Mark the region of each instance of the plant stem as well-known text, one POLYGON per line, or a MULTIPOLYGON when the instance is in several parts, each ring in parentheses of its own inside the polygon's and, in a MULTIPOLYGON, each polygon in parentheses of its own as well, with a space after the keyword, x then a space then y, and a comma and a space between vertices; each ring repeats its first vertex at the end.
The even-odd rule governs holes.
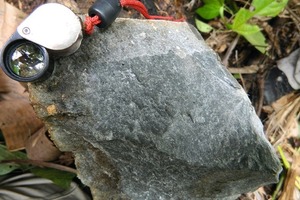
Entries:
POLYGON ((70 167, 69 167, 62 165, 48 162, 36 160, 24 159, 13 159, 11 160, 4 160, 0 161, 0 164, 7 163, 25 164, 29 164, 43 168, 48 167, 46 168, 51 168, 55 169, 72 173, 77 174, 77 170, 70 167))
POLYGON ((236 46, 239 39, 240 35, 237 35, 233 41, 230 45, 227 51, 226 52, 225 56, 223 57, 222 62, 227 68, 228 66, 228 60, 233 50, 236 46))

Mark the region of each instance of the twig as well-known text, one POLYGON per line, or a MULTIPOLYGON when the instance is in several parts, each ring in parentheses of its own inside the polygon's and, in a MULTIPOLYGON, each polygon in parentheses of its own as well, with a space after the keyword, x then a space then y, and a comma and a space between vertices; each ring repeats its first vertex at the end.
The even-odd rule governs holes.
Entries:
POLYGON ((222 60, 222 63, 226 66, 228 66, 228 60, 230 56, 231 55, 233 50, 236 46, 240 36, 238 35, 237 35, 230 45, 224 56, 222 60))
POLYGON ((258 77, 257 78, 258 94, 258 100, 256 108, 256 112, 259 117, 260 115, 262 110, 264 98, 264 91, 265 87, 264 86, 265 82, 264 77, 265 79, 265 71, 263 67, 262 67, 263 65, 262 64, 257 74, 258 77))
POLYGON ((278 57, 282 57, 282 52, 280 46, 278 38, 277 40, 278 36, 278 29, 275 36, 274 32, 273 34, 273 29, 271 25, 270 26, 267 22, 263 22, 262 25, 263 29, 267 35, 272 44, 273 45, 278 57))
POLYGON ((241 73, 239 73, 240 79, 243 87, 246 92, 246 85, 243 77, 241 73))
POLYGON ((47 162, 35 160, 25 159, 13 159, 11 160, 4 160, 0 161, 0 164, 8 163, 25 164, 29 164, 43 168, 48 167, 46 168, 51 168, 55 169, 72 173, 77 174, 77 170, 73 169, 73 168, 58 164, 47 162))
POLYGON ((251 65, 249 66, 242 67, 240 68, 230 67, 226 68, 231 72, 229 73, 238 74, 256 74, 258 71, 260 66, 256 65, 251 65))
POLYGON ((290 9, 287 5, 286 9, 291 15, 291 17, 294 22, 294 23, 296 26, 299 32, 300 32, 300 28, 299 24, 300 20, 298 16, 297 17, 297 13, 296 15, 292 10, 293 9, 290 9))

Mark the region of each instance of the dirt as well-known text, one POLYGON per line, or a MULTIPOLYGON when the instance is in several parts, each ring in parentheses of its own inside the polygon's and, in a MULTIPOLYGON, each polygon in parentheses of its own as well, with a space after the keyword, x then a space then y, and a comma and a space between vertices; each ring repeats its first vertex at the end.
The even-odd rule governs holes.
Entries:
MULTIPOLYGON (((202 35, 208 45, 216 51, 225 65, 230 68, 245 68, 251 66, 255 66, 259 69, 254 73, 246 74, 240 73, 238 80, 248 94, 255 108, 257 113, 263 121, 270 115, 263 108, 284 95, 292 91, 287 82, 279 88, 275 84, 273 88, 266 87, 266 82, 270 81, 270 74, 276 67, 277 60, 287 56, 300 46, 300 16, 300 0, 290 0, 286 9, 278 16, 272 19, 256 21, 257 25, 262 28, 262 32, 266 37, 269 47, 266 54, 260 53, 244 39, 240 37, 237 42, 232 51, 229 50, 237 36, 234 32, 219 32, 217 31, 202 35), (283 90, 271 101, 264 98, 272 92, 279 90, 283 90), (230 52, 229 56, 226 55, 230 52)), ((195 10, 201 5, 201 1, 195 0, 193 4, 187 4, 194 0, 141 0, 147 7, 150 14, 168 16, 172 16, 178 19, 183 17, 192 24, 194 24, 195 14, 195 10)), ((46 2, 46 0, 6 0, 25 13, 29 14, 38 6, 46 2)), ((54 0, 53 2, 63 3, 72 7, 80 14, 86 14, 93 1, 73 0, 54 0)), ((124 9, 120 15, 121 17, 142 18, 141 14, 131 9, 124 9)), ((269 196, 268 193, 273 193, 275 186, 262 189, 261 193, 265 194, 265 200, 269 196)), ((217 29, 223 26, 218 20, 211 20, 209 24, 217 29)), ((293 148, 299 148, 300 144, 299 140, 295 138, 289 141, 293 141, 293 148)), ((252 194, 247 194, 240 199, 255 199, 252 194)), ((238 3, 245 3, 245 0, 239 0, 238 3)))

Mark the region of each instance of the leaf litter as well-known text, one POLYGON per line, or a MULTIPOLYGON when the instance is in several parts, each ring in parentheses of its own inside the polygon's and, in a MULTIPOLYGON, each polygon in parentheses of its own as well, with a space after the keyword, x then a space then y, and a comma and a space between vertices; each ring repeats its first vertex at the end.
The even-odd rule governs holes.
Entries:
MULTIPOLYGON (((252 22, 262 28, 263 34, 265 35, 268 46, 266 50, 268 54, 262 54, 242 38, 237 38, 235 34, 231 31, 218 31, 224 28, 222 22, 215 18, 209 21, 209 25, 215 29, 210 33, 201 33, 207 44, 218 53, 224 63, 239 81, 249 95, 252 102, 265 127, 266 136, 274 147, 276 149, 281 149, 281 155, 278 150, 278 155, 281 160, 286 161, 290 167, 288 169, 285 165, 278 184, 262 187, 251 193, 241 195, 240 200, 299 199, 300 181, 300 159, 299 155, 300 139, 300 127, 299 123, 300 101, 299 91, 282 91, 271 103, 264 98, 269 89, 264 86, 269 73, 276 67, 276 61, 289 55, 293 51, 299 48, 300 20, 300 0, 290 0, 286 9, 273 19, 259 20, 255 20, 252 22)), ((184 17, 191 23, 195 25, 195 10, 204 3, 199 0, 141 0, 147 5, 150 13, 165 15, 170 15, 177 18, 184 17)), ((33 9, 46 1, 16 0, 5 1, 19 9, 7 9, 0 17, 0 24, 2 32, 0 36, 0 42, 5 41, 25 15, 23 13, 31 13, 33 9), (8 22, 7 14, 16 16, 14 23, 8 22), (5 29, 2 27, 11 27, 5 29)), ((25 104, 29 105, 26 88, 5 78, 0 71, 0 106, 2 110, 10 109, 10 107, 14 107, 22 99, 25 104), (3 101, 9 104, 6 107, 2 106, 3 101)), ((85 14, 93 1, 73 0, 56 0, 56 2, 64 4, 71 8, 74 12, 81 14, 85 14)), ((141 18, 140 14, 130 9, 121 12, 120 16, 124 17, 141 18)), ((8 115, 4 115, 2 111, 0 114, 0 128, 3 133, 3 120, 11 121, 8 115)), ((72 156, 65 152, 62 156, 69 164, 73 162, 72 156)), ((9 129, 11 131, 18 128, 26 130, 19 122, 14 127, 9 129)), ((240 0, 235 2, 239 5, 248 5, 248 1, 240 0)), ((13 121, 18 122, 24 120, 22 116, 13 118, 13 121)), ((2 9, 5 2, 0 0, 0 9, 2 9)), ((21 148, 17 144, 16 149, 21 148)), ((256 0, 255 3, 261 3, 256 0)))

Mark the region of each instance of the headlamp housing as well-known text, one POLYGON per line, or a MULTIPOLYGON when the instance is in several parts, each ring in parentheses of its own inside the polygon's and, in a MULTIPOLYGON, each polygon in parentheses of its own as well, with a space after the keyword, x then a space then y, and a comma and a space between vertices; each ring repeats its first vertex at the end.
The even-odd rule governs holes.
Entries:
POLYGON ((60 4, 54 3, 49 3, 39 7, 18 26, 16 31, 5 44, 0 53, 0 65, 4 72, 12 79, 22 82, 32 82, 44 80, 50 76, 54 69, 54 58, 69 55, 75 52, 80 46, 82 38, 82 27, 80 19, 68 8, 60 4))

